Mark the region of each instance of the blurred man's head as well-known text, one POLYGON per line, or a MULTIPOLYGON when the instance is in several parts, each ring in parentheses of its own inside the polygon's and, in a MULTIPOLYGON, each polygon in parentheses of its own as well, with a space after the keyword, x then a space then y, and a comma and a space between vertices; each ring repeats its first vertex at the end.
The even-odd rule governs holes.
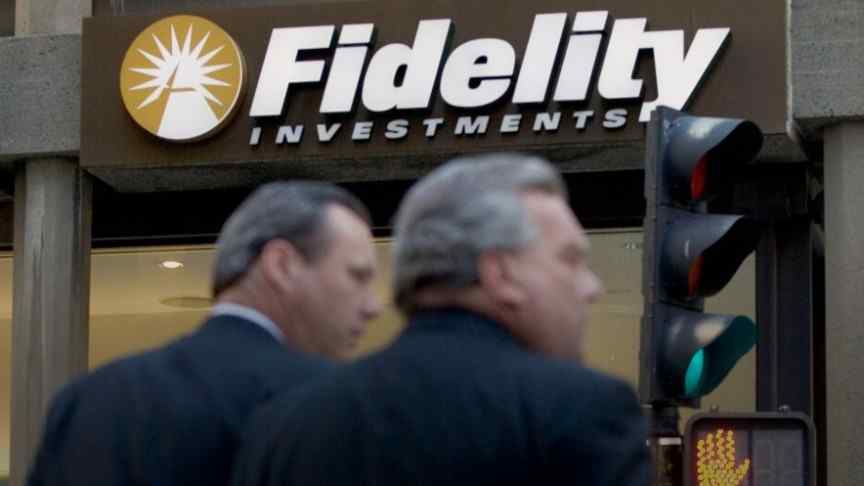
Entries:
POLYGON ((602 293, 602 284, 587 265, 588 241, 584 231, 568 205, 563 181, 552 166, 540 158, 515 154, 495 154, 454 160, 437 169, 410 190, 397 213, 394 249, 394 283, 397 306, 407 314, 429 307, 458 306, 479 312, 497 320, 530 348, 550 355, 577 359, 581 356, 583 327, 588 305, 602 293))
POLYGON ((288 345, 306 352, 332 357, 346 357, 364 332, 368 321, 376 316, 381 309, 373 287, 377 264, 369 224, 369 213, 360 202, 346 191, 329 184, 309 182, 278 182, 262 186, 244 201, 225 223, 217 243, 213 277, 213 292, 218 302, 233 302, 253 307, 271 318, 285 335, 288 345))

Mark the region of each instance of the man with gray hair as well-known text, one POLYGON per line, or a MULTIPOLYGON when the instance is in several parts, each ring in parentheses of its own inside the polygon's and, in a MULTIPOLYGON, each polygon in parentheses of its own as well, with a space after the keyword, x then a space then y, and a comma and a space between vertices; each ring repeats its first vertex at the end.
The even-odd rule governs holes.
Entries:
POLYGON ((206 322, 196 332, 153 351, 115 361, 66 386, 56 397, 46 418, 44 435, 29 478, 29 485, 214 485, 227 484, 240 432, 253 408, 277 393, 316 378, 331 368, 329 358, 346 357, 380 307, 372 285, 376 267, 367 209, 350 194, 332 185, 309 182, 281 182, 261 186, 227 220, 217 241, 212 284, 216 302, 206 322))
POLYGON ((255 415, 236 466, 234 486, 447 484, 452 485, 555 484, 566 482, 595 486, 643 486, 650 482, 646 424, 633 390, 623 382, 588 369, 581 364, 584 324, 588 305, 602 294, 602 284, 586 263, 590 242, 568 204, 563 182, 555 170, 541 158, 511 154, 496 154, 455 160, 434 171, 410 190, 397 213, 393 261, 396 303, 410 319, 406 332, 388 349, 274 401, 255 415))

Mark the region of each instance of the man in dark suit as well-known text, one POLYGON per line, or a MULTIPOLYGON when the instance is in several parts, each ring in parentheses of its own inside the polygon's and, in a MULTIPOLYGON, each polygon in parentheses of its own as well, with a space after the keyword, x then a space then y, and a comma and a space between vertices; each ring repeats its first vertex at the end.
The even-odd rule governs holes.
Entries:
POLYGON ((601 283, 587 265, 588 238, 568 205, 562 179, 549 164, 538 158, 508 154, 456 160, 433 172, 409 191, 397 214, 393 261, 396 302, 410 319, 406 332, 388 349, 274 400, 255 415, 235 466, 234 486, 317 485, 428 485, 575 484, 595 486, 642 486, 650 482, 646 424, 633 391, 624 383, 580 365, 586 307, 602 293, 601 283))
POLYGON ((279 392, 320 376, 331 367, 329 359, 346 355, 380 308, 372 286, 376 265, 367 212, 360 202, 340 188, 320 183, 271 183, 257 190, 228 218, 217 243, 212 282, 217 305, 198 331, 158 349, 108 364, 65 387, 55 398, 46 417, 43 437, 29 477, 29 485, 150 485, 227 485, 238 437, 252 408, 279 392))

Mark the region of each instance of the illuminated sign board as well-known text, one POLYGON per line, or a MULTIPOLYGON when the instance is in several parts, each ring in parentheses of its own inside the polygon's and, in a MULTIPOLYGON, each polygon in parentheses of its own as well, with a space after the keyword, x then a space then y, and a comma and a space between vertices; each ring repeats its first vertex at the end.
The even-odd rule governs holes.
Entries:
POLYGON ((470 9, 448 2, 353 2, 245 8, 166 12, 162 15, 95 16, 84 20, 82 37, 81 166, 100 177, 114 169, 163 169, 249 166, 258 171, 281 165, 280 176, 311 175, 323 166, 339 167, 339 180, 352 180, 352 174, 380 171, 398 179, 396 169, 453 154, 494 150, 556 150, 559 158, 634 145, 644 138, 644 123, 658 104, 714 115, 747 116, 770 133, 786 132, 784 3, 732 0, 719 10, 713 2, 676 0, 650 3, 615 0, 596 2, 565 0, 477 0, 470 9), (749 19, 767 19, 755 26, 749 19))
MULTIPOLYGON (((510 42, 497 38, 468 39, 445 56, 445 48, 454 28, 452 18, 419 20, 412 44, 390 43, 371 52, 375 23, 272 28, 248 116, 256 119, 281 116, 291 95, 303 84, 325 86, 318 111, 322 115, 354 112, 360 104, 369 113, 397 113, 386 125, 385 140, 404 139, 411 124, 398 113, 407 110, 427 110, 433 105, 436 85, 443 103, 454 109, 479 109, 499 102, 509 93, 513 105, 585 102, 598 63, 597 91, 604 100, 641 99, 644 95, 643 80, 632 78, 640 50, 653 51, 658 93, 654 101, 642 101, 637 120, 647 122, 653 109, 661 104, 680 109, 689 101, 731 33, 728 27, 698 29, 688 49, 684 30, 647 31, 647 18, 614 19, 605 55, 598 60, 609 11, 589 11, 572 14, 562 13, 536 14, 518 67, 516 50, 510 42), (560 72, 552 94, 552 75, 557 66, 560 72), (561 38, 568 34, 565 50, 561 38), (338 33, 337 49, 331 51, 338 33)), ((211 134, 232 114, 243 86, 243 55, 228 33, 203 17, 178 15, 164 18, 147 27, 128 48, 120 73, 122 94, 127 111, 139 125, 162 140, 194 142, 211 134)), ((489 128, 489 115, 458 117, 454 129, 456 135, 484 135, 489 128)), ((274 143, 300 144, 305 125, 285 124, 274 135, 274 143)), ((534 131, 558 132, 562 111, 535 114, 534 131)), ((355 121, 351 139, 362 142, 373 136, 374 120, 355 121)), ((504 115, 499 128, 501 133, 518 133, 523 126, 522 113, 504 115)), ((627 109, 605 111, 603 127, 618 128, 627 122, 627 109)), ((333 123, 318 129, 318 142, 326 143, 339 134, 342 123, 333 123)), ((425 137, 434 138, 445 118, 424 118, 425 137)), ((581 128, 595 115, 594 111, 574 111, 571 116, 581 128)), ((261 126, 251 127, 250 146, 261 144, 261 126)))

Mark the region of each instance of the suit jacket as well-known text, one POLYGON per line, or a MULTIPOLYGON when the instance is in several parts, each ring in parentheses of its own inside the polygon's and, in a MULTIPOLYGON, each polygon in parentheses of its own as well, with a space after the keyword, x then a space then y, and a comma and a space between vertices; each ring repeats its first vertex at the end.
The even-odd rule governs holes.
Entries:
POLYGON ((241 432, 252 409, 276 393, 320 375, 331 366, 322 360, 288 350, 264 329, 239 317, 222 315, 210 319, 196 332, 158 349, 111 363, 67 386, 54 398, 45 422, 44 434, 28 479, 30 486, 55 485, 95 486, 132 485, 165 486, 198 484, 210 486, 229 483, 233 457, 241 432))
POLYGON ((633 390, 625 383, 573 363, 548 358, 523 348, 495 322, 463 310, 447 309, 425 312, 414 317, 402 337, 389 349, 280 397, 257 412, 250 425, 235 468, 234 486, 316 485, 427 485, 575 484, 591 486, 640 486, 650 484, 649 453, 646 443, 647 427, 633 390))

